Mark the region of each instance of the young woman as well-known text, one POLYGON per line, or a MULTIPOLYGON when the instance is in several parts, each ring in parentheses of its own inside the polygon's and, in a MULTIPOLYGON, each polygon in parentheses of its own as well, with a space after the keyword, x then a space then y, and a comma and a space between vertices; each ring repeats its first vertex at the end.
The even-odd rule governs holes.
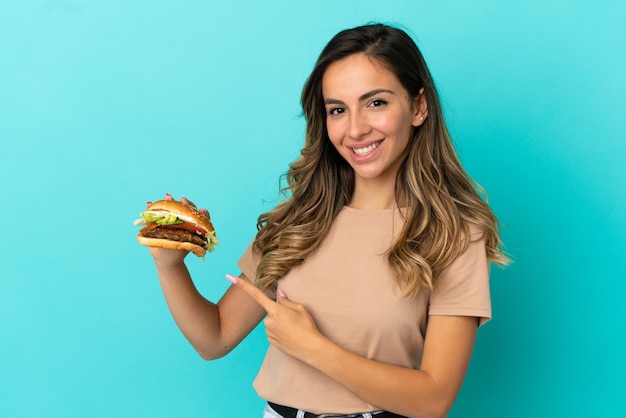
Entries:
POLYGON ((292 163, 287 176, 289 196, 273 210, 259 217, 257 236, 238 263, 242 272, 238 277, 226 276, 233 284, 216 305, 199 295, 184 264, 185 252, 151 248, 167 303, 181 331, 204 359, 220 358, 234 348, 263 318, 270 345, 254 385, 260 396, 268 401, 263 417, 359 416, 390 417, 439 417, 447 415, 458 393, 468 367, 478 326, 490 319, 489 263, 506 264, 507 260, 501 249, 497 220, 456 157, 443 117, 437 92, 421 53, 405 31, 376 23, 340 32, 325 47, 303 89, 302 104, 307 125, 305 144, 299 159, 292 163))

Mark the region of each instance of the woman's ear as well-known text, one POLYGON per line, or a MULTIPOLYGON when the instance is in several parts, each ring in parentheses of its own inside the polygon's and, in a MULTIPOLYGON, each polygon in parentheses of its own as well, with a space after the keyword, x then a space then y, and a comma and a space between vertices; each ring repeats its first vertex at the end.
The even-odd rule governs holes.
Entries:
POLYGON ((424 92, 424 88, 421 88, 417 97, 413 100, 413 104, 414 114, 412 121, 412 126, 417 127, 422 125, 426 119, 428 114, 428 110, 427 105, 426 96, 424 92))

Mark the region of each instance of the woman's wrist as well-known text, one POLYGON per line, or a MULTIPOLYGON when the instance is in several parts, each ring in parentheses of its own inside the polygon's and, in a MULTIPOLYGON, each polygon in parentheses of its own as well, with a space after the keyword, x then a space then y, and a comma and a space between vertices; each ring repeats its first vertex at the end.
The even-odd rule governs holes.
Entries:
POLYGON ((321 333, 319 333, 317 337, 310 342, 307 346, 307 351, 301 360, 308 364, 310 366, 319 370, 322 368, 320 367, 333 359, 339 346, 338 346, 321 333))
POLYGON ((161 280, 179 280, 184 277, 190 278, 189 272, 183 260, 173 262, 170 260, 166 260, 168 261, 157 259, 155 257, 155 265, 157 270, 158 276, 161 280))

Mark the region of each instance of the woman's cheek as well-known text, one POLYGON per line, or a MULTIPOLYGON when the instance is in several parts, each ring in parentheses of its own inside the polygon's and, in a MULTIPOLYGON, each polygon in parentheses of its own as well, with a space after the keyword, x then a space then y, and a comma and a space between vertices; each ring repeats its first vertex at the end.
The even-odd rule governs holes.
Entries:
POLYGON ((328 136, 331 142, 338 149, 341 142, 340 125, 335 121, 328 121, 327 124, 327 130, 328 136))

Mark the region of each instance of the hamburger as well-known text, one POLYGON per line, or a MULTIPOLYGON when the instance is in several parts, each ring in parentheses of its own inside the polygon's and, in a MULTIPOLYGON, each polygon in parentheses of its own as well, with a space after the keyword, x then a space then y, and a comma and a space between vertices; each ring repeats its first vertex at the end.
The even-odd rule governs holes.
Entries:
POLYGON ((149 204, 146 210, 140 214, 141 218, 135 221, 135 225, 144 227, 138 232, 137 239, 140 244, 151 247, 186 250, 192 252, 199 257, 204 257, 207 251, 212 252, 218 243, 214 228, 211 222, 209 213, 205 210, 198 210, 192 203, 185 199, 179 201, 173 200, 160 200, 149 204))

